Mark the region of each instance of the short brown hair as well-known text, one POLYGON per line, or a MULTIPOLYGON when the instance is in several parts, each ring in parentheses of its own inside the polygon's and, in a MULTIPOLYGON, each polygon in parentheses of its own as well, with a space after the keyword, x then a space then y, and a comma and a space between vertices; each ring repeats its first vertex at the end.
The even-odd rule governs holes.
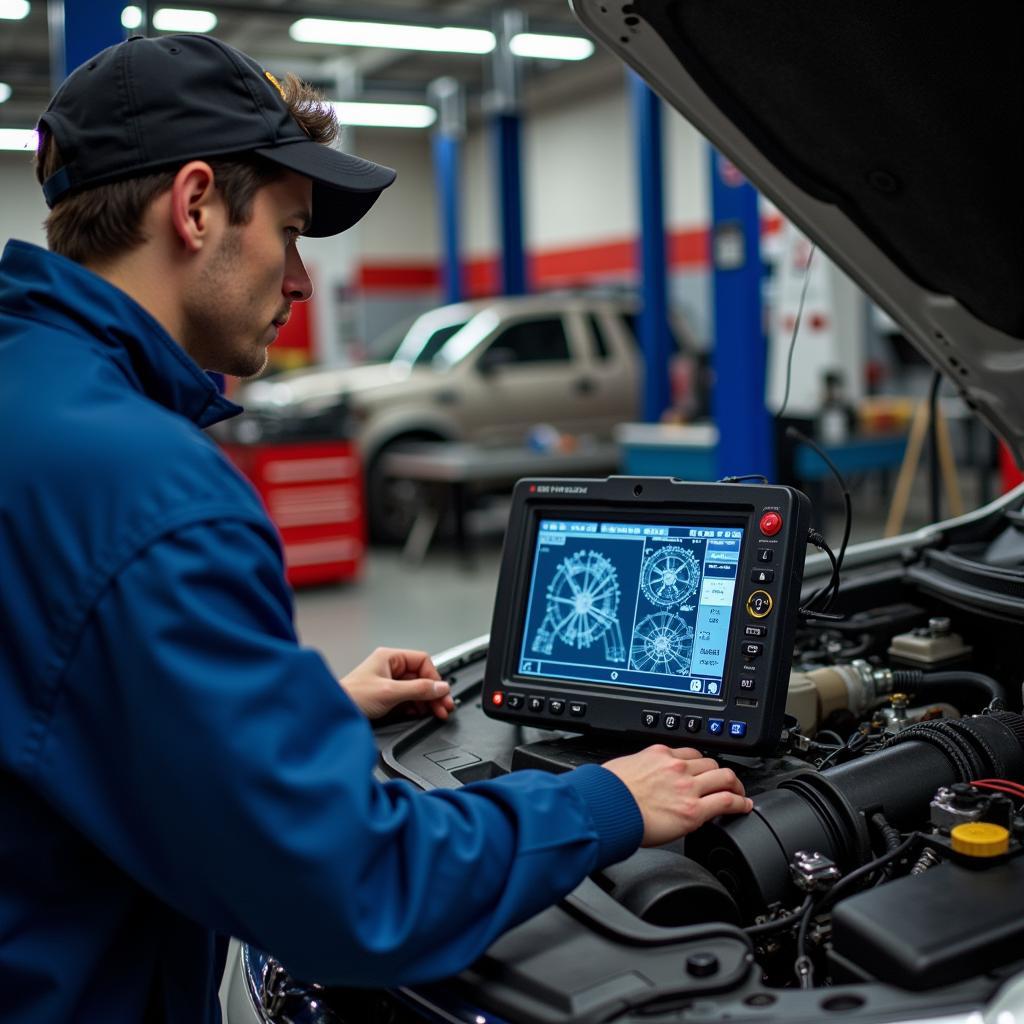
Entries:
MULTIPOLYGON (((151 202, 170 188, 179 167, 175 167, 92 187, 66 196, 56 203, 44 223, 50 250, 83 264, 102 264, 147 241, 142 229, 143 217, 151 202)), ((253 197, 258 190, 282 176, 283 170, 257 156, 243 154, 237 157, 210 159, 216 185, 224 200, 230 224, 244 224, 251 218, 253 197)), ((338 137, 339 126, 333 109, 316 89, 289 73, 281 84, 285 100, 293 117, 312 140, 326 146, 338 137)), ((64 160, 50 135, 44 128, 40 132, 35 164, 36 177, 42 184, 62 166, 64 160)))

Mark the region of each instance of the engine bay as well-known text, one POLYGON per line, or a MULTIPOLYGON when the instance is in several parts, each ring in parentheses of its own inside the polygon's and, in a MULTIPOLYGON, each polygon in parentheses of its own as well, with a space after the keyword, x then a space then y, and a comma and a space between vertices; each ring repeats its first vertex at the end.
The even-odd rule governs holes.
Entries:
MULTIPOLYGON (((375 994, 297 985, 270 958, 246 949, 251 994, 265 1007, 318 1006, 308 1020, 537 1022, 730 1020, 819 1021, 838 1015, 864 1020, 961 1020, 1015 991, 1014 980, 1024 973, 1024 725, 1017 639, 1024 636, 1024 488, 983 509, 904 537, 851 547, 829 618, 797 616, 782 729, 773 750, 757 755, 715 750, 714 756, 737 771, 756 806, 747 817, 715 820, 676 844, 643 851, 592 876, 562 902, 505 934, 469 971, 433 986, 375 994)), ((424 788, 457 787, 527 767, 561 771, 636 748, 637 737, 541 728, 493 716, 485 680, 489 645, 486 637, 445 653, 437 661, 461 706, 450 722, 395 722, 378 729, 382 777, 402 777, 424 788)), ((823 555, 807 559, 802 597, 818 592, 831 567, 823 555)))

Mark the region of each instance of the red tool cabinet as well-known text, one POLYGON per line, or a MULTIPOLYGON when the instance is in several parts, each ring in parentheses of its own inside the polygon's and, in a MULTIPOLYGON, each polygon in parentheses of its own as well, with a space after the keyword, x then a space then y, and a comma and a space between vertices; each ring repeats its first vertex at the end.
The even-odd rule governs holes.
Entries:
POLYGON ((362 468, 355 446, 348 442, 327 441, 252 445, 226 444, 222 446, 230 459, 253 482, 282 538, 288 580, 294 587, 355 578, 361 573, 366 547, 366 531, 362 468))

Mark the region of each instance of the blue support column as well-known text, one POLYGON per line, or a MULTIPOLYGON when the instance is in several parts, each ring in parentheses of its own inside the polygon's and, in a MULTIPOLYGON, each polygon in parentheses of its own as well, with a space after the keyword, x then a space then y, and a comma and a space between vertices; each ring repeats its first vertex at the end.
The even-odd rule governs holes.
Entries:
POLYGON ((465 129, 465 113, 464 92, 456 79, 446 76, 431 83, 429 91, 437 106, 439 115, 436 129, 432 138, 432 149, 440 219, 443 252, 442 279, 444 298, 447 303, 460 302, 463 296, 460 237, 459 190, 460 145, 465 129))
POLYGON ((767 350, 762 313, 762 286, 763 268, 760 253, 760 228, 757 192, 725 157, 709 148, 712 209, 711 244, 715 388, 712 401, 713 415, 719 429, 718 464, 719 477, 755 473, 775 479, 772 419, 765 404, 767 350))
POLYGON ((640 206, 640 230, 638 256, 642 309, 639 321, 639 338, 645 365, 642 409, 645 422, 657 422, 671 403, 669 368, 671 341, 668 317, 667 267, 664 224, 661 101, 638 75, 629 71, 629 77, 634 119, 640 206))
POLYGON ((438 132, 432 137, 432 144, 435 178, 438 196, 443 245, 442 281, 444 300, 447 304, 461 301, 463 295, 459 238, 459 139, 438 132))
POLYGON ((501 289, 504 295, 524 294, 527 290, 526 259, 523 239, 522 216, 522 199, 520 143, 521 128, 519 114, 500 113, 495 116, 493 128, 494 133, 501 238, 501 289))
POLYGON ((55 89, 70 72, 103 49, 124 39, 125 32, 121 24, 121 13, 126 3, 121 0, 49 0, 48 12, 51 46, 51 83, 55 89))
POLYGON ((524 294, 528 289, 523 229, 521 163, 521 79, 518 59, 511 51, 511 41, 516 34, 525 30, 525 17, 516 9, 503 9, 496 15, 495 28, 497 43, 492 55, 491 66, 492 88, 486 102, 492 116, 493 147, 495 164, 500 236, 501 292, 509 295, 524 294))

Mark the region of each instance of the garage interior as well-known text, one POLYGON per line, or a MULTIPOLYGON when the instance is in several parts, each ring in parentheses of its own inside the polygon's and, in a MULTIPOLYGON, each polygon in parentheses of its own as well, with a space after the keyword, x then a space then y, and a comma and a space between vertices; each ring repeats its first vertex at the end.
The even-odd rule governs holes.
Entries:
MULTIPOLYGON (((1022 443, 1011 402, 975 405, 972 321, 952 343, 935 326, 928 351, 919 342, 925 307, 887 290, 856 262, 867 250, 843 247, 805 211, 846 197, 806 186, 807 207, 767 198, 779 158, 764 172, 742 138, 730 158, 664 97, 664 62, 696 50, 702 2, 568 3, 563 0, 388 0, 351 5, 325 0, 214 0, 194 10, 85 0, 0 0, 0 188, 5 237, 45 246, 45 205, 32 169, 36 122, 65 75, 100 49, 137 33, 200 32, 249 53, 272 77, 295 73, 321 90, 344 124, 338 148, 396 169, 399 176, 361 223, 341 235, 298 242, 315 290, 280 331, 262 376, 219 383, 246 411, 208 433, 258 493, 280 535, 299 637, 341 677, 378 646, 423 649, 445 665, 452 650, 479 639, 470 669, 455 658, 466 696, 457 712, 475 724, 514 693, 508 675, 494 696, 486 635, 508 616, 509 546, 525 498, 515 481, 634 479, 797 488, 810 498, 807 574, 791 613, 800 631, 792 674, 807 695, 827 668, 889 675, 884 700, 838 713, 815 703, 816 773, 887 757, 889 779, 909 778, 928 757, 900 760, 921 729, 939 720, 996 722, 1021 710, 1020 675, 1008 650, 1021 634, 1021 474, 1013 455, 1022 443), (943 675, 925 712, 899 688, 931 694, 921 673, 943 675), (995 690, 968 679, 962 707, 950 681, 954 674, 999 678, 995 690), (632 55, 655 28, 669 43, 632 55), (852 551, 841 590, 834 554, 852 551), (918 660, 916 643, 953 650, 918 660)), ((876 806, 856 808, 866 839, 856 853, 875 873, 835 926, 802 924, 794 946, 763 944, 778 926, 829 904, 812 866, 790 864, 800 901, 752 853, 762 840, 724 830, 686 854, 707 867, 727 848, 737 888, 758 910, 727 924, 748 931, 769 985, 734 996, 661 987, 649 1007, 632 989, 582 1011, 572 995, 516 997, 530 952, 499 947, 501 970, 461 976, 463 1003, 410 999, 340 1017, 308 1015, 310 1024, 356 1021, 560 1022, 730 1020, 738 1013, 803 1023, 838 1015, 875 1020, 981 1021, 1020 966, 991 936, 1020 927, 985 917, 986 936, 967 942, 964 971, 950 966, 951 931, 907 966, 873 929, 872 914, 890 921, 883 897, 896 862, 907 886, 938 863, 974 880, 970 899, 989 900, 981 869, 945 849, 962 808, 929 781, 923 803, 938 838, 900 859, 895 848, 928 831, 920 821, 893 830, 876 806), (808 941, 824 1003, 787 1003, 808 990, 808 941), (939 976, 948 969, 962 986, 943 1004, 939 976), (878 940, 878 954, 850 952, 878 940)), ((1024 836, 1021 779, 1001 790, 988 778, 984 806, 970 821, 1003 822, 1010 844, 992 863, 1017 872, 1024 836)), ((292 1020, 288 1016, 242 1017, 228 983, 249 969, 236 941, 221 996, 228 1024, 292 1020)), ((687 66, 700 86, 693 110, 730 95, 698 56, 687 66)), ((915 182, 876 168, 870 188, 888 200, 913 191, 915 182)), ((853 799, 840 785, 822 834, 839 835, 853 799)), ((958 302, 893 257, 892 263, 927 300, 958 302)), ((574 764, 564 750, 532 749, 527 767, 574 764)), ((1016 373, 1019 360, 1009 343, 986 367, 1016 373)), ((612 896, 635 884, 608 872, 596 886, 612 896)), ((798 775, 812 755, 790 746, 784 768, 798 775)), ((985 1021, 1024 1021, 1023 980, 1010 1013, 985 1021)), ((773 67, 771 33, 749 47, 773 67)), ((1017 326, 986 322, 1004 341, 1020 342, 1017 326)), ((814 18, 800 3, 783 3, 788 18, 814 18)), ((988 733, 963 744, 1004 749, 988 733)), ((535 623, 521 607, 521 646, 535 623)), ((538 731, 509 719, 539 749, 538 731)), ((954 268, 972 262, 961 252, 944 254, 954 268)), ((799 798, 818 809, 814 783, 799 798)), ((882 801, 880 781, 859 788, 882 801)), ((586 917, 582 902, 564 916, 586 917)))

